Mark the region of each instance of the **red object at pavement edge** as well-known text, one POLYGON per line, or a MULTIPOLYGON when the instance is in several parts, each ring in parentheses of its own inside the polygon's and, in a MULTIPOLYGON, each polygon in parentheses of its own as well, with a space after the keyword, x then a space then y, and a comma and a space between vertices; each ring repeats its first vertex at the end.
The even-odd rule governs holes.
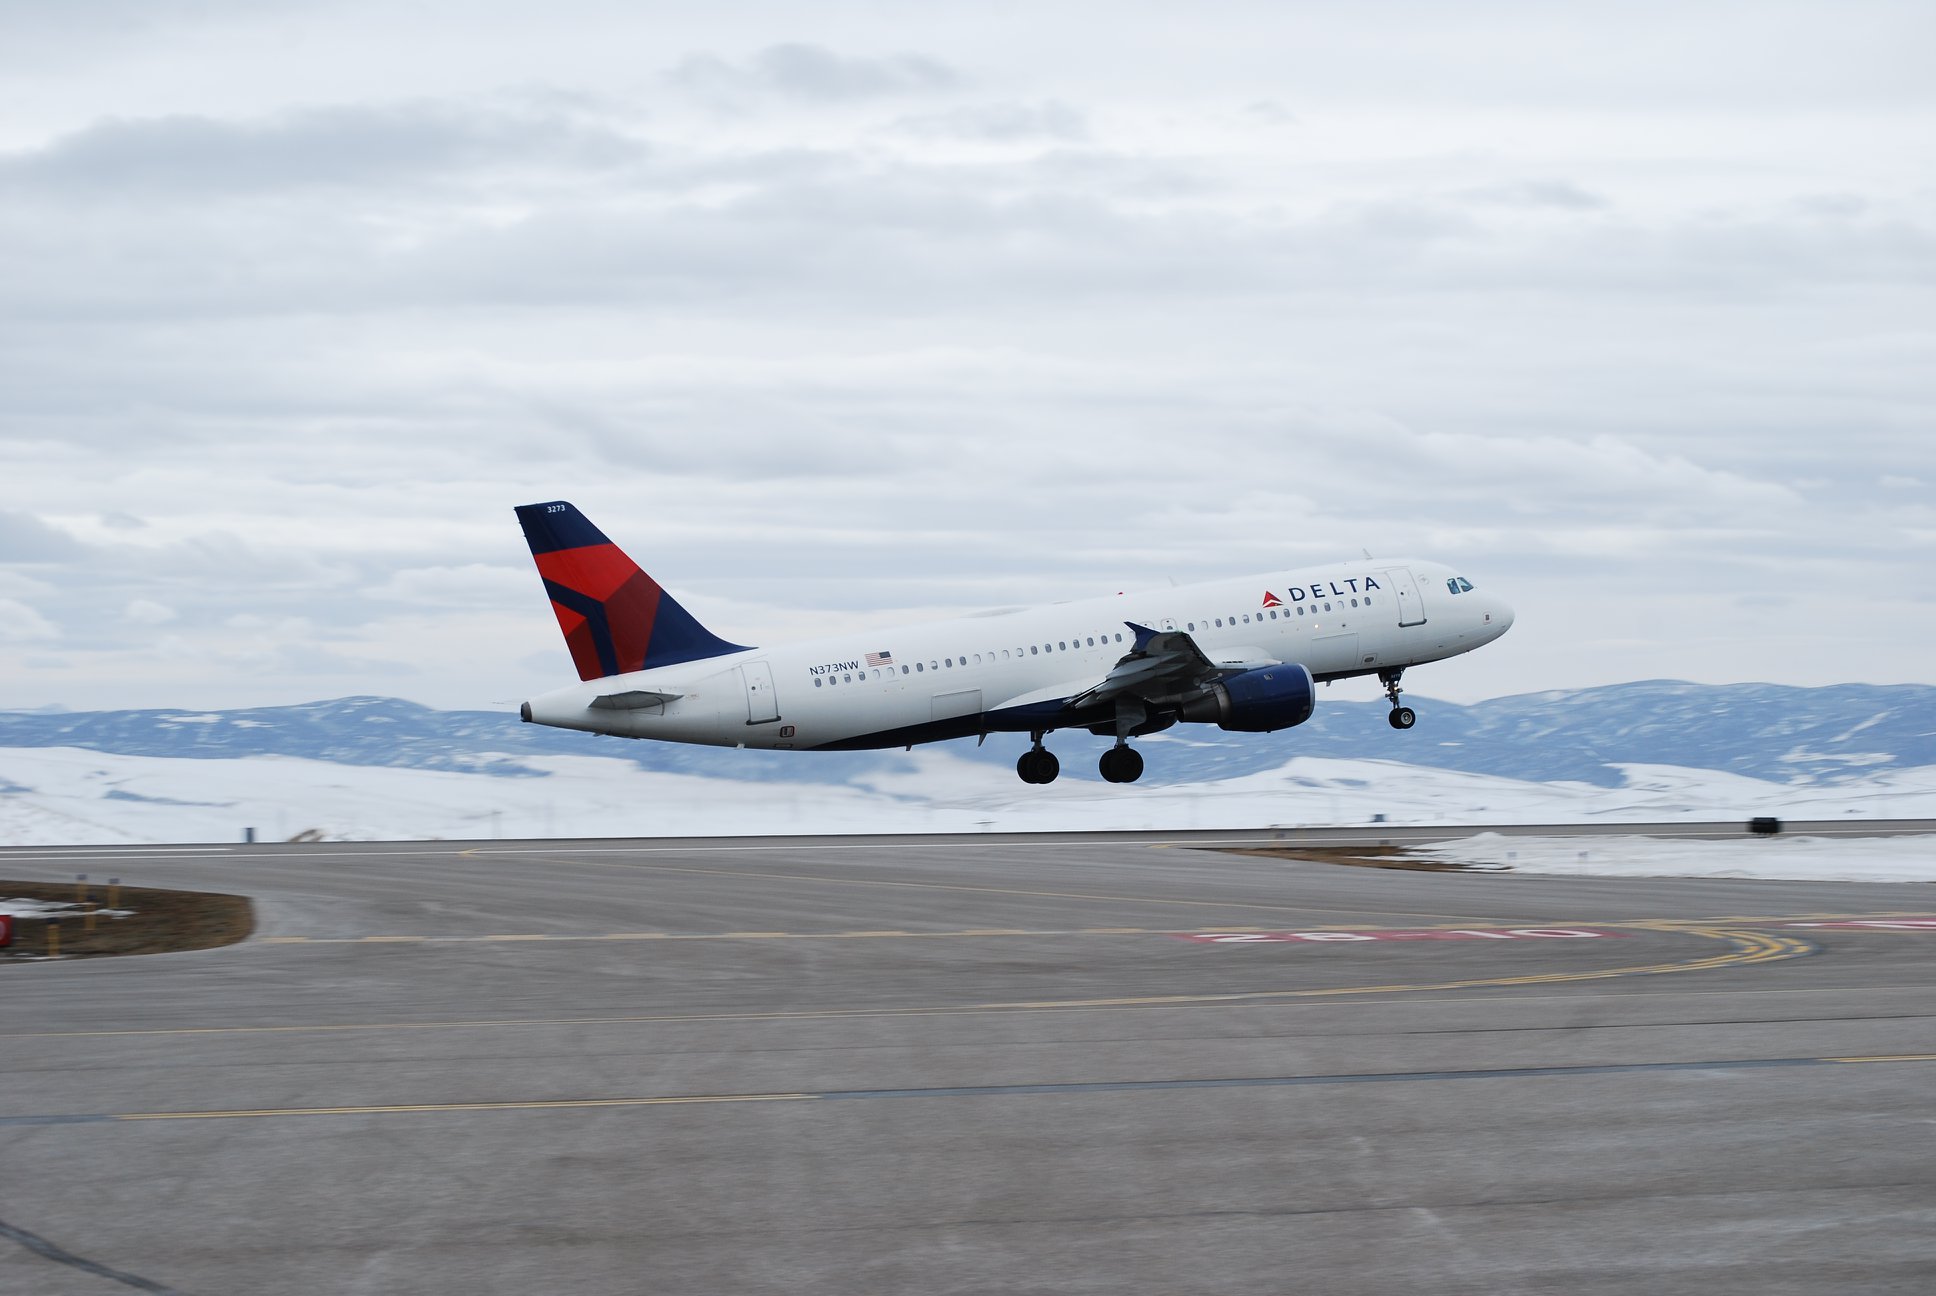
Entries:
POLYGON ((12 915, 0 912, 0 949, 11 945, 13 936, 12 923, 12 915))

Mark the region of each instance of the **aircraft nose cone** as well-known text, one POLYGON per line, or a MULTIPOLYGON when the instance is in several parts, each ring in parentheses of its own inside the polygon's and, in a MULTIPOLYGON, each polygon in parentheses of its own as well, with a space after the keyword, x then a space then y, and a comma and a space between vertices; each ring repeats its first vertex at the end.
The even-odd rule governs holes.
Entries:
POLYGON ((1495 604, 1492 615, 1492 620, 1498 634, 1502 634, 1514 625, 1515 615, 1510 605, 1500 601, 1495 604))

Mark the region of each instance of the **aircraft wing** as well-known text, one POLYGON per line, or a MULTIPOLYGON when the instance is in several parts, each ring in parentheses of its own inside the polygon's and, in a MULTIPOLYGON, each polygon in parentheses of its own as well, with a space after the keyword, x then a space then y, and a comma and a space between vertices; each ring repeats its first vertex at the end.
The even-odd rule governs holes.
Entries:
POLYGON ((1196 690, 1219 678, 1223 671, 1204 654, 1188 633, 1173 630, 1163 631, 1124 622, 1136 634, 1133 649, 1118 661, 1101 683, 1069 700, 1068 707, 1078 709, 1111 701, 1123 695, 1143 699, 1181 694, 1196 690))

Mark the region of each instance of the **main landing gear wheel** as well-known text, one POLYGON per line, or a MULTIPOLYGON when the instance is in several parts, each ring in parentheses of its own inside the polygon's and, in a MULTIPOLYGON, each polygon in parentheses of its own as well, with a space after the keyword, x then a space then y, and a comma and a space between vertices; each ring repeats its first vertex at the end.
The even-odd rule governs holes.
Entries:
POLYGON ((1405 730, 1412 728, 1416 720, 1415 710, 1407 706, 1397 706, 1389 713, 1388 722, 1394 729, 1405 730))
POLYGON ((1022 781, 1031 784, 1049 784, 1059 776, 1059 761, 1052 752, 1038 746, 1024 753, 1017 762, 1017 772, 1022 781))
POLYGON ((1099 770, 1105 781, 1113 783, 1131 783, 1137 781, 1144 771, 1144 762, 1139 752, 1125 745, 1111 748, 1103 753, 1099 763, 1099 770))

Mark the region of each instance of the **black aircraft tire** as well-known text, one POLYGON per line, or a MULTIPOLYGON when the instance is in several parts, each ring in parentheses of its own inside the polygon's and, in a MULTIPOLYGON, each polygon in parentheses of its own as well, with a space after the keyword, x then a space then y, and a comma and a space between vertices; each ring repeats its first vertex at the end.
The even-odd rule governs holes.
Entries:
POLYGON ((1124 746, 1110 749, 1104 753, 1099 762, 1099 769, 1102 776, 1107 782, 1125 784, 1137 781, 1143 773, 1144 763, 1140 753, 1131 747, 1124 746))
POLYGON ((1019 776, 1026 784, 1041 785, 1054 781, 1059 773, 1059 762, 1053 754, 1045 749, 1031 748, 1018 759, 1016 768, 1019 776))
POLYGON ((1402 706, 1393 709, 1390 713, 1388 719, 1392 728, 1400 730, 1408 730, 1414 726, 1416 719, 1416 714, 1412 708, 1402 706))

